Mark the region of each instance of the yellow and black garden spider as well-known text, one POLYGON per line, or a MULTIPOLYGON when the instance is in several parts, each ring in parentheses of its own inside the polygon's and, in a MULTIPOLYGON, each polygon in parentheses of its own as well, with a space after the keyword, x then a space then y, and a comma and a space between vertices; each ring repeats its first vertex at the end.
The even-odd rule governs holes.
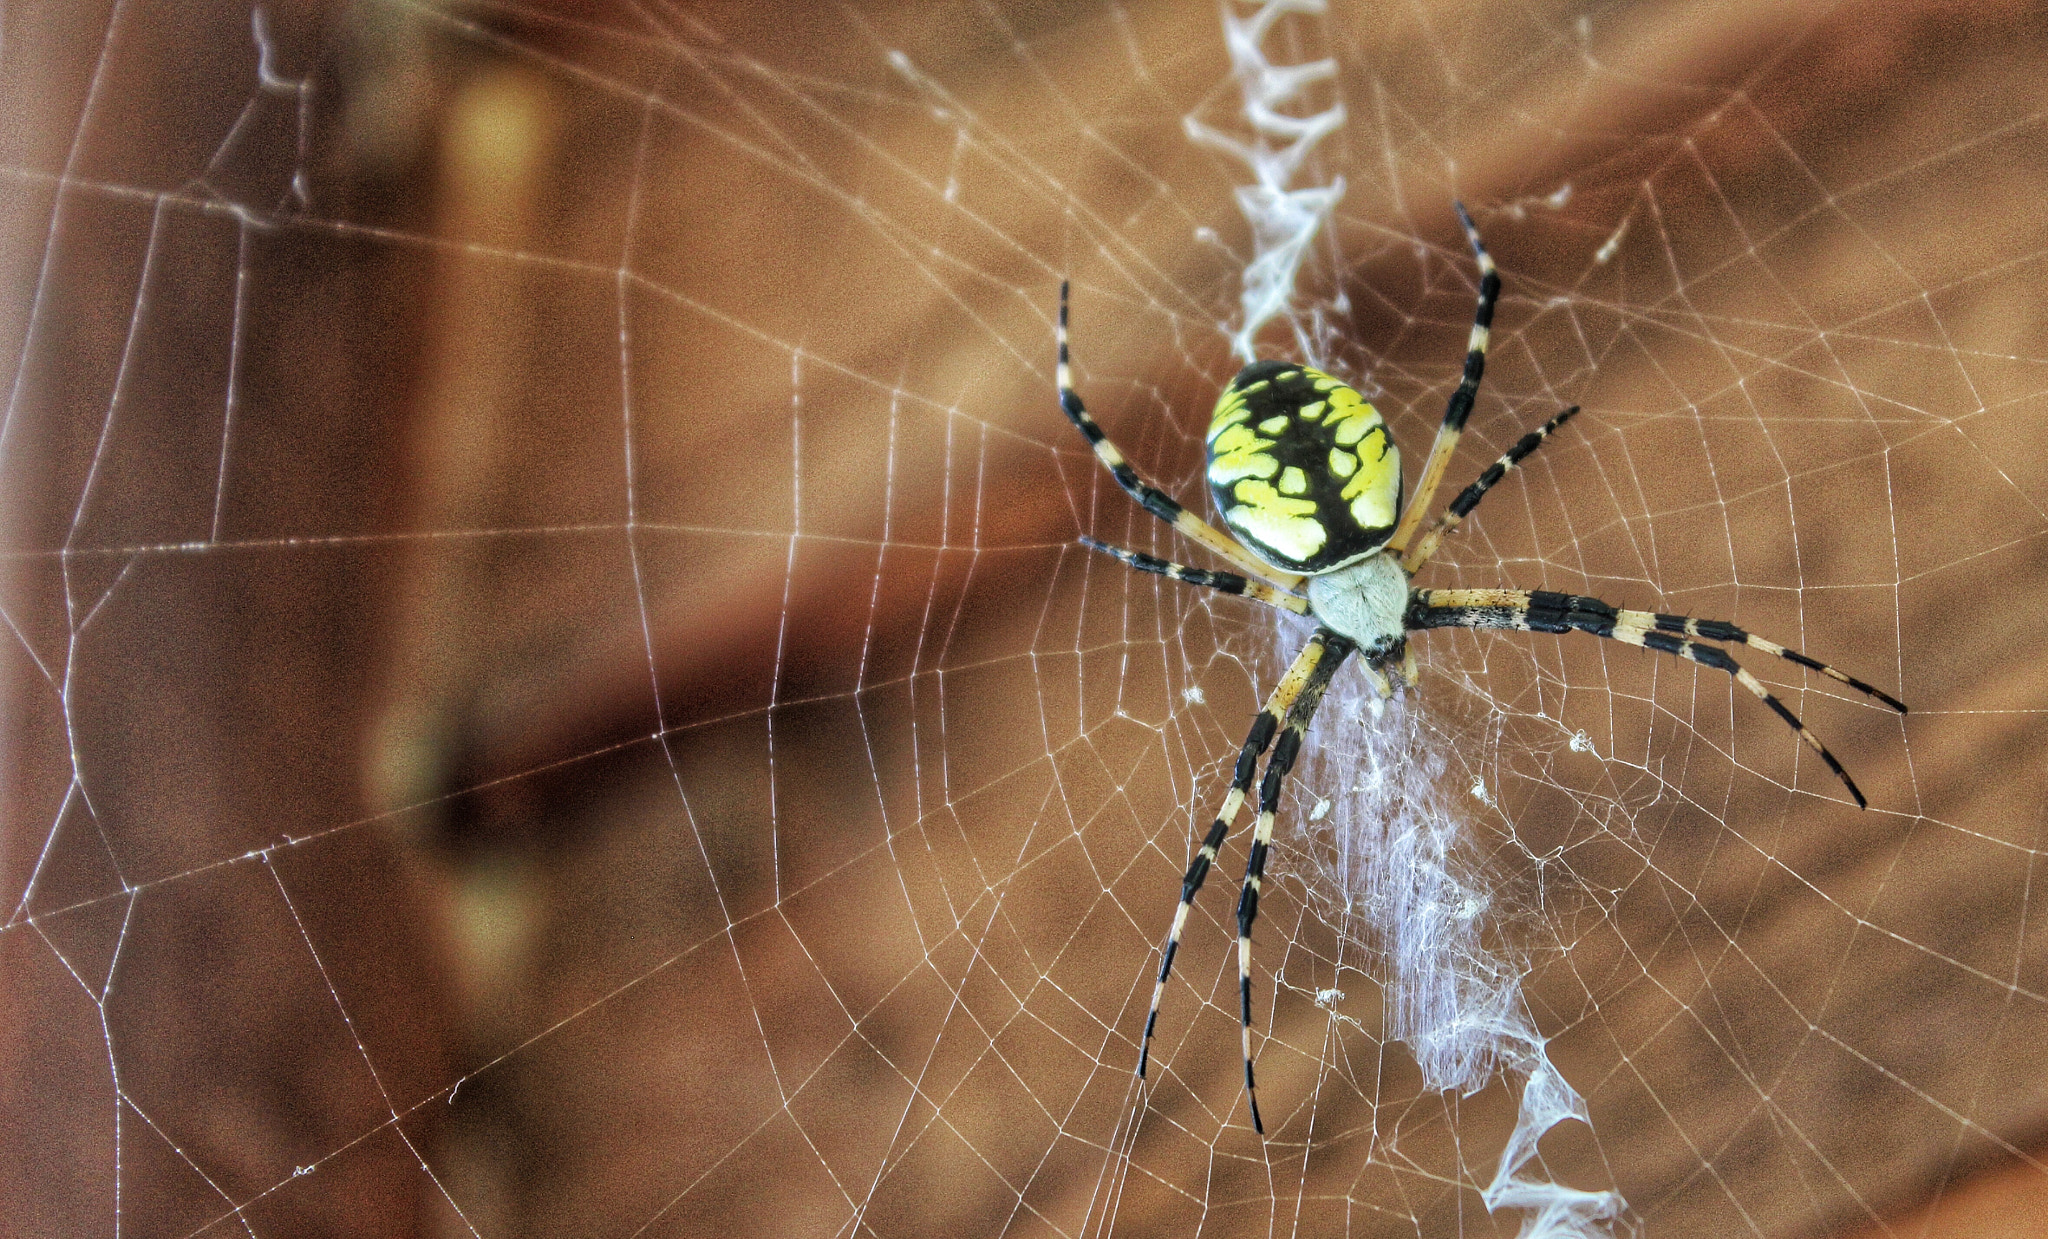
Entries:
POLYGON ((1381 694, 1391 695, 1390 673, 1411 684, 1416 676, 1406 634, 1434 628, 1496 628, 1561 634, 1574 629, 1680 657, 1727 672, 1795 730, 1840 779, 1860 808, 1868 802, 1835 757, 1762 683, 1711 642, 1740 643, 1824 674, 1905 713, 1897 699, 1822 662, 1722 621, 1617 608, 1596 598, 1544 591, 1411 589, 1409 581, 1490 489, 1579 409, 1570 407, 1518 441, 1458 496, 1419 539, 1414 538, 1464 429, 1482 376, 1500 278, 1469 214, 1458 204, 1456 213, 1476 257, 1481 281, 1462 379, 1451 397, 1413 500, 1404 507, 1399 453, 1381 416, 1354 388, 1319 370, 1280 360, 1248 364, 1221 393, 1207 435, 1207 477, 1229 537, 1142 480, 1094 421, 1072 386, 1068 340, 1068 288, 1061 289, 1057 380, 1062 407, 1121 487, 1149 512, 1238 569, 1235 573, 1192 567, 1084 538, 1083 543, 1139 569, 1314 618, 1318 626, 1256 715, 1215 821, 1186 872, 1145 1022, 1137 1074, 1143 1078, 1162 999, 1190 908, 1253 784, 1258 759, 1271 747, 1259 788, 1257 817, 1237 913, 1239 984, 1246 1091, 1253 1125, 1262 1135, 1251 1048, 1251 934, 1283 784, 1328 685, 1346 658, 1357 652, 1381 694))

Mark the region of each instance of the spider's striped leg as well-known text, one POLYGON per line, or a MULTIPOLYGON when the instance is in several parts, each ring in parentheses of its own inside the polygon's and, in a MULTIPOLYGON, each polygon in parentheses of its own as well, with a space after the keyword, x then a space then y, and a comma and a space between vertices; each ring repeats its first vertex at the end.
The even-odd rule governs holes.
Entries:
POLYGON ((1412 630, 1443 627, 1498 628, 1555 633, 1577 630, 1682 657, 1726 672, 1786 722, 1841 780, 1861 809, 1868 802, 1836 758, 1804 724, 1758 680, 1723 650, 1684 637, 1743 643, 1820 672, 1876 698, 1902 713, 1907 708, 1893 697, 1826 664, 1725 622, 1616 608, 1598 599, 1545 591, 1485 590, 1413 590, 1404 626, 1412 630))
MULTIPOLYGON (((1311 609, 1308 600, 1300 595, 1283 593, 1258 581, 1252 581, 1235 574, 1190 567, 1143 553, 1116 547, 1083 535, 1080 541, 1090 548, 1112 556, 1138 570, 1159 574, 1171 579, 1216 589, 1222 592, 1241 595, 1291 613, 1307 615, 1311 609)), ((1391 699, 1395 691, 1384 672, 1368 664, 1360 664, 1382 699, 1391 699)), ((1409 684, 1415 681, 1412 651, 1405 672, 1409 684)))
POLYGON ((1462 202, 1453 204, 1476 258, 1481 277, 1476 309, 1461 381, 1451 397, 1415 493, 1386 546, 1397 554, 1405 549, 1431 505, 1471 412, 1484 369, 1485 356, 1490 338, 1490 327, 1501 282, 1494 264, 1462 202))
POLYGON ((1192 903, 1202 885, 1254 781, 1258 759, 1271 744, 1283 718, 1290 718, 1297 700, 1326 657, 1328 633, 1319 629, 1295 658, 1256 717, 1237 758, 1232 783, 1208 833, 1185 874, 1181 896, 1164 947, 1162 960, 1145 1023, 1137 1075, 1144 1078, 1149 1060, 1149 1049, 1161 1003, 1192 903))
POLYGON ((1710 640, 1740 643, 1823 674, 1875 698, 1901 714, 1908 712, 1908 707, 1901 701, 1869 684, 1850 676, 1838 669, 1795 650, 1756 635, 1726 621, 1706 620, 1680 615, 1623 610, 1618 612, 1622 623, 1631 626, 1641 625, 1660 632, 1677 633, 1710 640))
POLYGON ((1237 574, 1188 566, 1147 554, 1111 545, 1083 535, 1080 541, 1089 548, 1111 556, 1137 570, 1161 575, 1171 579, 1216 590, 1227 594, 1240 595, 1279 609, 1302 615, 1309 614, 1309 603, 1305 597, 1282 592, 1266 583, 1237 574))
POLYGON ((1247 577, 1268 582, 1280 591, 1297 591, 1305 578, 1275 568, 1254 558, 1232 539, 1200 519, 1162 491, 1144 482, 1090 415, 1072 385, 1068 335, 1068 284, 1062 281, 1057 336, 1057 383, 1062 409, 1089 442, 1095 454, 1119 485, 1148 512, 1234 566, 1247 577))
MULTIPOLYGON (((1879 689, 1799 651, 1758 636, 1732 623, 1671 614, 1612 608, 1594 598, 1529 591, 1475 590, 1418 591, 1425 596, 1425 605, 1479 607, 1532 605, 1524 600, 1546 598, 1546 609, 1552 609, 1561 598, 1569 614, 1573 603, 1597 613, 1603 607, 1611 611, 1620 638, 1633 644, 1648 644, 1628 634, 1652 630, 1723 642, 1740 643, 1824 674, 1874 698, 1898 712, 1908 713, 1907 705, 1879 689)), ((1502 626, 1459 623, 1455 626, 1502 626)))
POLYGON ((1313 637, 1327 646, 1327 653, 1313 668, 1288 714, 1261 779, 1258 814, 1237 914, 1242 1046, 1245 1066, 1245 1083, 1251 1117, 1256 1131, 1263 1136, 1263 1124, 1258 1106, 1251 1043, 1251 931, 1255 920, 1265 865, 1274 831, 1280 794, 1297 756, 1306 731, 1334 674, 1357 646, 1351 639, 1322 628, 1313 637))
MULTIPOLYGON (((1283 593, 1261 582, 1248 580, 1236 574, 1190 567, 1147 554, 1117 547, 1083 535, 1080 541, 1090 548, 1109 555, 1138 570, 1154 573, 1175 580, 1216 589, 1221 592, 1240 595, 1290 613, 1307 615, 1311 609, 1308 600, 1300 595, 1283 593)), ((1360 664, 1382 699, 1391 699, 1395 692, 1385 673, 1369 664, 1360 664)), ((1412 650, 1404 674, 1409 684, 1415 681, 1412 650)))
POLYGON ((1556 429, 1580 411, 1578 406, 1571 406, 1522 438, 1453 500, 1445 513, 1402 559, 1401 567, 1411 576, 1431 558, 1443 537, 1456 529, 1476 507, 1487 492, 1524 459, 1531 455, 1556 429))

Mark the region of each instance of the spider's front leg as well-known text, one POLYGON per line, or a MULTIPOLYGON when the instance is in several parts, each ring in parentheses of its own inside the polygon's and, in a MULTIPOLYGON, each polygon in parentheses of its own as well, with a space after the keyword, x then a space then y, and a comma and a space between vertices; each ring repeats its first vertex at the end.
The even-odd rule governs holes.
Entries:
POLYGON ((1263 1136, 1263 1124, 1257 1101, 1251 1042, 1251 935, 1282 789, 1298 754, 1306 731, 1335 673, 1357 646, 1352 639, 1326 629, 1318 629, 1310 644, 1321 643, 1325 650, 1306 678, 1288 713, 1261 780, 1258 815, 1237 913, 1242 1042, 1247 1096, 1254 1129, 1263 1136))
POLYGON ((1327 654, 1326 634, 1319 630, 1297 655, 1258 713, 1237 758, 1233 779, 1219 812, 1183 879, 1183 890, 1163 950, 1163 956, 1144 1028, 1138 1074, 1143 1079, 1149 1062, 1149 1051, 1165 989, 1193 901, 1202 886, 1253 783, 1259 759, 1271 745, 1284 717, 1291 720, 1294 706, 1327 654))
POLYGON ((1618 608, 1597 598, 1544 591, 1498 590, 1414 590, 1405 622, 1410 631, 1446 627, 1510 629, 1559 634, 1574 630, 1672 655, 1725 672, 1780 717, 1841 781, 1859 808, 1867 808, 1866 798, 1832 752, 1766 686, 1721 649, 1700 641, 1723 642, 1747 646, 1825 675, 1879 701, 1902 715, 1907 705, 1879 689, 1799 651, 1758 636, 1730 622, 1618 608))

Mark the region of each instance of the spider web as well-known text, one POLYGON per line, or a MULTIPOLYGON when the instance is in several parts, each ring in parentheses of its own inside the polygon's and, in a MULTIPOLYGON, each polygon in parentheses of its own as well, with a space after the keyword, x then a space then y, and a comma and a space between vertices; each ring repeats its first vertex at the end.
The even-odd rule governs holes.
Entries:
POLYGON ((2041 1172, 2048 992, 2030 890, 2041 847, 2042 430, 2039 21, 2019 8, 1231 7, 686 9, 658 4, 159 6, 128 0, 97 11, 0 8, 12 383, 0 441, 6 546, 4 1170, 16 1234, 153 1234, 1822 1234, 1876 1227, 1995 1161, 2041 1172), (1450 488, 1566 403, 1586 411, 1494 492, 1426 570, 1427 586, 1543 588, 1737 622, 1897 693, 1907 718, 1775 660, 1742 655, 1857 776, 1870 810, 1725 674, 1577 634, 1427 633, 1418 690, 1383 708, 1348 674, 1317 721, 1283 815, 1254 947, 1254 1042, 1268 1138, 1252 1133, 1241 1090, 1233 906, 1247 822, 1194 910, 1141 1088, 1136 1045, 1178 879, 1218 803, 1250 716, 1307 629, 1084 552, 1075 535, 1199 561, 1105 478, 1053 402, 1051 311, 1071 276, 1078 388, 1147 475, 1200 511, 1206 410, 1249 344, 1328 365, 1369 392, 1417 470, 1460 365, 1477 278, 1448 204, 1470 204, 1505 279, 1486 379, 1450 488))

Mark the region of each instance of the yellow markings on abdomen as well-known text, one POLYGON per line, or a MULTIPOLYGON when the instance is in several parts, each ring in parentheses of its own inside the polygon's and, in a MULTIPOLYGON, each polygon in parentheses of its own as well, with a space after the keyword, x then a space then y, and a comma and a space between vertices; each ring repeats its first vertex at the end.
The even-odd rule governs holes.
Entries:
POLYGON ((1353 389, 1344 386, 1330 392, 1332 411, 1327 424, 1333 427, 1336 447, 1330 453, 1333 475, 1346 480, 1339 497, 1348 504, 1352 518, 1363 528, 1374 529, 1391 526, 1398 515, 1396 509, 1401 483, 1399 455, 1381 415, 1353 389), (1341 451, 1346 446, 1357 449, 1355 457, 1341 451), (1340 455, 1346 457, 1342 467, 1337 461, 1340 455))
POLYGON ((1227 427, 1212 440, 1208 477, 1213 487, 1223 488, 1245 478, 1272 478, 1281 468, 1278 459, 1269 453, 1275 441, 1258 437, 1248 426, 1238 423, 1227 427))
POLYGON ((1286 497, 1268 483, 1257 479, 1237 482, 1231 493, 1238 503, 1225 511, 1225 520, 1233 529, 1293 560, 1309 560, 1328 541, 1328 533, 1316 516, 1318 505, 1314 499, 1286 497))
POLYGON ((1246 401, 1246 392, 1232 388, 1226 390, 1215 408, 1207 437, 1212 446, 1226 430, 1247 420, 1250 414, 1246 401))
POLYGON ((1398 515, 1396 509, 1401 483, 1399 454, 1384 424, 1375 412, 1369 436, 1359 445, 1358 470, 1347 479, 1340 497, 1349 504, 1352 516, 1363 528, 1374 529, 1392 526, 1398 515))
POLYGON ((1209 460, 1207 475, 1224 522, 1250 552, 1289 571, 1311 573, 1331 570, 1383 544, 1397 517, 1401 486, 1399 459, 1382 416, 1355 388, 1322 371, 1285 362, 1260 362, 1248 367, 1219 397, 1208 432, 1209 460))

